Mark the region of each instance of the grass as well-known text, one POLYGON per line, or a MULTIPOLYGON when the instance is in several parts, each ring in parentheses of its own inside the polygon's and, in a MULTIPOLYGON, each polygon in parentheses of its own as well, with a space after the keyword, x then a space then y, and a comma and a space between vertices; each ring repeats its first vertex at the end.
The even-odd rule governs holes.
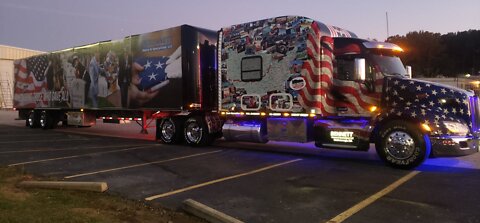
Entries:
POLYGON ((141 202, 134 201, 111 195, 92 192, 57 190, 33 189, 22 189, 15 186, 18 182, 25 180, 31 180, 32 176, 24 175, 18 170, 14 168, 6 168, 0 167, 0 223, 26 222, 31 223, 41 222, 98 223, 103 222, 107 223, 126 222, 130 223, 141 222, 159 222, 190 223, 205 222, 198 219, 179 212, 175 212, 155 207, 151 207, 141 202))

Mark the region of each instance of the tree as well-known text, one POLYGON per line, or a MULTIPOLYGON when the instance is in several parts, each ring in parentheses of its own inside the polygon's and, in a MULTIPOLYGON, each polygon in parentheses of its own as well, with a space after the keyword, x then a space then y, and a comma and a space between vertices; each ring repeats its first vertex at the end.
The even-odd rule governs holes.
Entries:
POLYGON ((414 74, 429 77, 441 73, 440 67, 438 66, 445 57, 445 46, 441 42, 441 35, 438 33, 433 33, 425 31, 416 31, 407 33, 406 36, 396 36, 388 38, 388 42, 394 43, 402 47, 405 51, 401 59, 407 64, 412 66, 414 74))
POLYGON ((449 33, 444 35, 423 31, 410 32, 403 36, 393 36, 388 38, 387 42, 392 42, 402 47, 406 51, 401 57, 405 64, 411 65, 415 76, 420 75, 428 77, 443 75, 454 77, 459 75, 468 73, 474 75, 480 71, 480 30, 470 30, 468 31, 449 33))

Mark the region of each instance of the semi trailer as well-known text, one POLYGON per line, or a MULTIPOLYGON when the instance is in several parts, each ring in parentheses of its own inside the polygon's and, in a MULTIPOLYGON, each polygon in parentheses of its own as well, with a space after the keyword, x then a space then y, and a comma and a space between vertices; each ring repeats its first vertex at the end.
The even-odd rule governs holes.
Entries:
POLYGON ((468 155, 478 151, 480 112, 478 97, 471 92, 440 84, 412 79, 409 67, 405 67, 398 57, 404 50, 395 44, 360 39, 353 32, 301 16, 283 16, 223 27, 217 32, 185 25, 161 31, 128 37, 122 40, 103 42, 16 61, 15 106, 29 127, 51 128, 61 121, 66 125, 93 125, 96 119, 116 120, 124 118, 141 120, 152 119, 156 121, 156 139, 167 144, 185 143, 194 146, 205 145, 222 136, 227 141, 243 141, 265 143, 269 141, 312 142, 319 148, 343 149, 366 152, 373 143, 380 158, 395 168, 412 168, 418 166, 428 157, 468 155))

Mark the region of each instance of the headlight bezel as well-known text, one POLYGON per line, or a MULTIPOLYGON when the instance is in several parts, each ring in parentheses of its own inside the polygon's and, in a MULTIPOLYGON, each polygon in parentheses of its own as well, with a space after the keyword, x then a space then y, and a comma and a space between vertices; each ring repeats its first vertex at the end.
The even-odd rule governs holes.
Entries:
POLYGON ((464 123, 452 121, 445 121, 444 120, 443 125, 448 132, 457 135, 467 135, 470 131, 469 126, 464 123))

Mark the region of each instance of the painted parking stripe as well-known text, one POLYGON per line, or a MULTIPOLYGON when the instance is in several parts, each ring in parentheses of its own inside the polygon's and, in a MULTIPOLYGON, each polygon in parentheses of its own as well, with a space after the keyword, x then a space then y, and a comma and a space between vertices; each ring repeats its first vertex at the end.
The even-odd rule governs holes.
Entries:
POLYGON ((172 161, 180 160, 185 159, 196 157, 211 154, 220 152, 223 150, 217 150, 215 151, 207 152, 190 155, 179 157, 163 160, 156 161, 144 163, 115 168, 108 169, 97 171, 86 173, 78 174, 64 177, 65 179, 69 179, 79 177, 91 175, 108 172, 133 168, 145 166, 155 164, 164 163, 172 161))
POLYGON ((67 141, 80 141, 91 140, 93 139, 86 138, 83 138, 79 139, 52 139, 34 140, 26 140, 8 141, 0 142, 0 144, 17 143, 23 143, 40 142, 49 142, 56 141, 54 142, 67 141))
POLYGON ((414 177, 415 176, 421 172, 419 171, 413 171, 399 179, 385 188, 357 204, 345 211, 328 221, 326 222, 329 223, 340 223, 344 221, 356 213, 363 209, 377 200, 382 197, 389 193, 403 184, 414 177))
POLYGON ((41 137, 50 136, 65 136, 65 134, 2 134, 4 135, 0 135, 0 138, 4 138, 19 137, 30 137, 37 136, 41 137))
POLYGON ((199 188, 218 183, 225 181, 231 180, 237 178, 254 174, 265 171, 292 163, 297 162, 303 160, 301 159, 293 159, 295 160, 291 160, 284 162, 271 165, 258 169, 243 173, 226 177, 210 181, 195 185, 176 190, 165 193, 152 196, 145 198, 145 200, 150 201, 160 198, 166 197, 169 196, 188 191, 199 188))
POLYGON ((112 150, 108 151, 91 153, 76 155, 71 156, 59 157, 55 158, 38 160, 25 162, 10 164, 8 165, 9 167, 14 166, 29 164, 44 162, 60 160, 67 159, 76 158, 80 157, 93 155, 106 154, 120 152, 134 150, 146 148, 160 146, 158 145, 151 145, 147 146, 143 146, 130 148, 118 150, 112 150))
POLYGON ((23 153, 38 152, 42 152, 61 151, 76 151, 92 149, 114 148, 131 147, 138 146, 142 146, 153 145, 155 144, 137 144, 135 145, 127 145, 105 146, 85 147, 83 147, 75 149, 70 148, 68 149, 63 148, 55 149, 40 149, 22 150, 2 151, 1 150, 0 155, 3 154, 8 154, 23 153))

